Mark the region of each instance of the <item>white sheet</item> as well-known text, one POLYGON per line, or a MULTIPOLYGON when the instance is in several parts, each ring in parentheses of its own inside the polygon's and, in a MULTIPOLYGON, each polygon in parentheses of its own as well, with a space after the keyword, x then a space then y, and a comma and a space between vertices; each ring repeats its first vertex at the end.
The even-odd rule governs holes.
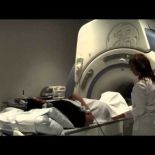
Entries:
POLYGON ((109 111, 111 117, 114 117, 122 114, 125 113, 129 112, 131 109, 127 104, 125 100, 121 95, 120 93, 116 92, 109 91, 101 94, 101 98, 99 100, 103 102, 105 104, 106 104, 107 107, 109 111))
POLYGON ((84 98, 84 100, 89 107, 94 117, 95 117, 94 122, 95 124, 97 119, 98 124, 99 123, 103 123, 111 120, 110 114, 107 107, 105 103, 101 101, 93 99, 90 99, 84 98))
MULTIPOLYGON (((62 118, 57 116, 59 116, 59 111, 56 112, 56 110, 52 110, 52 108, 38 109, 33 109, 29 111, 25 112, 23 110, 16 108, 9 107, 9 108, 4 109, 0 114, 0 128, 6 131, 14 132, 14 130, 19 131, 25 133, 42 133, 50 135, 61 135, 61 133, 63 130, 63 126, 48 116, 52 116, 54 114, 58 114, 56 115, 55 115, 55 119, 57 119, 57 120, 62 118)), ((61 122, 60 120, 58 121, 60 122, 63 124, 64 119, 63 118, 61 122)), ((62 114, 60 115, 62 116, 62 114)))
MULTIPOLYGON (((33 132, 42 133, 50 135, 61 135, 61 131, 62 132, 64 127, 69 128, 74 128, 73 124, 65 117, 63 117, 63 114, 55 108, 53 107, 49 108, 37 109, 33 109, 27 112, 24 112, 23 110, 15 108, 7 108, 3 110, 0 114, 0 127, 2 127, 6 126, 7 129, 10 125, 12 129, 21 131, 22 132, 33 132)), ((111 121, 111 117, 117 116, 123 113, 126 113, 132 109, 129 107, 124 99, 119 93, 115 92, 105 92, 107 93, 102 93, 100 100, 90 99, 84 98, 84 100, 90 108, 91 111, 95 118, 94 123, 96 123, 96 119, 98 123, 102 123, 106 122, 111 121)))
MULTIPOLYGON (((17 124, 19 131, 24 132, 31 132, 36 133, 36 129, 35 120, 36 122, 38 117, 43 115, 47 113, 48 113, 49 109, 48 108, 46 109, 33 109, 29 111, 24 112, 17 115, 16 114, 15 120, 17 124)), ((39 122, 42 124, 45 122, 46 124, 46 119, 42 119, 43 122, 39 122)))
POLYGON ((40 133, 48 135, 61 135, 62 130, 63 132, 63 127, 58 123, 54 120, 53 120, 46 115, 41 116, 37 117, 37 119, 35 121, 35 129, 37 133, 40 133))
POLYGON ((62 113, 57 109, 55 107, 51 107, 53 108, 50 108, 48 112, 48 116, 57 122, 64 128, 74 128, 74 126, 68 118, 62 113))
POLYGON ((11 107, 7 108, 4 109, 4 110, 0 112, 0 128, 3 129, 1 128, 9 130, 14 130, 18 128, 16 123, 15 119, 17 115, 23 113, 23 110, 11 107))
MULTIPOLYGON (((125 114, 127 118, 132 117, 131 112, 131 105, 130 108, 127 104, 127 103, 120 93, 116 92, 108 91, 109 92, 102 93, 100 98, 99 100, 84 98, 84 100, 89 107, 93 115, 96 119, 98 123, 102 123, 110 121, 112 118, 113 117, 117 116, 124 113, 125 114)), ((95 124, 95 119, 94 122, 95 124)))

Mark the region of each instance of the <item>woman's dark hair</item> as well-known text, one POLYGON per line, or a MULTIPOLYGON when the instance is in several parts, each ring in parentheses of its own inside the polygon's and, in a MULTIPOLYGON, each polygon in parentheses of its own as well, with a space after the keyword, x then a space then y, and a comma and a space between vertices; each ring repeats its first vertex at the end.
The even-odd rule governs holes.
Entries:
POLYGON ((151 67, 151 65, 147 57, 143 54, 135 54, 130 58, 129 63, 129 64, 131 68, 131 70, 136 71, 138 74, 138 78, 140 79, 147 78, 145 77, 150 78, 151 78, 154 83, 155 81, 155 76, 153 71, 151 67))

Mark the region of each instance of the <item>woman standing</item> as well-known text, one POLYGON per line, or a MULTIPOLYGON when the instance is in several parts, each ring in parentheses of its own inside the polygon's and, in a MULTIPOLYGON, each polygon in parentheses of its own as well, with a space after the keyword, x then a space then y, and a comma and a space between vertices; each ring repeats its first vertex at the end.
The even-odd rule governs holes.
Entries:
POLYGON ((134 54, 129 61, 129 64, 132 71, 138 78, 138 82, 136 82, 133 88, 131 95, 132 105, 133 109, 132 111, 134 120, 133 131, 133 135, 155 135, 155 76, 150 64, 149 59, 148 61, 147 57, 142 54, 134 54))

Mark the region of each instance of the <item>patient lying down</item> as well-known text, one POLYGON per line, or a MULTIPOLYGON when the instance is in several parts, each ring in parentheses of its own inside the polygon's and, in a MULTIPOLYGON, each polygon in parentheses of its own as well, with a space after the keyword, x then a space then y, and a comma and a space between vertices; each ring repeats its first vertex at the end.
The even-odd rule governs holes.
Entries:
POLYGON ((113 119, 114 120, 118 119, 123 118, 125 117, 127 112, 130 110, 124 98, 117 92, 106 92, 102 94, 100 99, 99 100, 93 99, 83 98, 76 94, 74 94, 68 99, 58 100, 47 102, 46 101, 39 98, 34 98, 29 100, 29 109, 35 104, 43 105, 43 107, 54 107, 56 108, 64 114, 74 125, 76 127, 88 126, 90 124, 95 123, 95 121, 99 122, 100 123, 106 122, 113 119))
POLYGON ((39 98, 31 98, 29 99, 28 100, 28 105, 27 103, 28 110, 41 107, 48 108, 53 107, 57 109, 62 113, 73 123, 74 127, 78 127, 89 126, 87 125, 92 124, 94 119, 92 113, 85 108, 88 106, 82 107, 79 101, 75 101, 67 99, 55 100, 48 102, 39 98))
POLYGON ((20 131, 25 132, 29 131, 30 132, 35 132, 37 129, 37 132, 53 134, 57 134, 61 132, 64 128, 70 128, 87 126, 97 121, 99 123, 103 123, 109 121, 113 119, 119 119, 126 116, 125 114, 130 110, 127 104, 124 99, 119 93, 115 92, 107 92, 102 94, 100 99, 98 100, 92 99, 82 98, 79 96, 74 94, 71 99, 55 100, 48 102, 39 98, 31 98, 27 99, 27 105, 25 109, 24 110, 15 110, 8 114, 10 112, 6 111, 8 112, 3 111, 3 113, 0 113, 0 121, 6 122, 5 121, 11 120, 12 123, 16 121, 18 127, 20 131), (31 128, 26 126, 29 122, 30 125, 31 123, 31 128), (43 126, 40 126, 43 125, 47 127, 43 130, 43 126), (54 129, 56 130, 51 130, 51 126, 54 129), (7 116, 7 120, 6 117, 1 117, 3 116, 7 116), (18 115, 15 113, 18 111, 18 115))
POLYGON ((31 98, 27 99, 28 102, 25 111, 32 110, 30 109, 43 108, 41 107, 47 108, 54 107, 62 113, 73 123, 74 127, 79 127, 88 126, 88 125, 96 122, 101 123, 106 122, 113 119, 114 120, 122 118, 126 116, 125 113, 129 112, 129 108, 124 98, 119 94, 121 93, 113 92, 104 92, 106 93, 102 93, 101 97, 99 100, 93 99, 83 98, 76 94, 74 94, 68 99, 57 100, 47 101, 40 98, 31 98))

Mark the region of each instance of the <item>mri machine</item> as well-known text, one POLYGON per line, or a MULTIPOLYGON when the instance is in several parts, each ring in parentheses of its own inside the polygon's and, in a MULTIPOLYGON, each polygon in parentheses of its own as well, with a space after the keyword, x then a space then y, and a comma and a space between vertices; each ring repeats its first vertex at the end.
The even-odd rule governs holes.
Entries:
MULTIPOLYGON (((155 31, 151 29, 148 23, 148 20, 105 20, 102 19, 98 20, 93 20, 86 24, 82 26, 78 34, 77 43, 76 55, 74 68, 70 78, 75 80, 74 92, 80 94, 84 98, 95 99, 99 99, 102 93, 109 91, 114 91, 118 92, 122 95, 129 105, 131 105, 130 98, 131 91, 134 83, 137 80, 130 70, 129 68, 128 61, 131 56, 136 53, 142 53, 146 55, 149 59, 151 63, 153 69, 155 69, 155 31)), ((119 120, 106 122, 101 124, 93 124, 88 127, 73 129, 65 130, 61 135, 131 135, 133 119, 121 119, 119 120)), ((52 87, 52 92, 47 90, 45 91, 52 96, 54 92, 55 97, 61 97, 64 93, 65 87, 56 86, 52 87)), ((46 97, 47 94, 41 93, 42 97, 46 97)), ((72 81, 68 81, 73 85, 72 81)))
POLYGON ((135 77, 130 70, 127 62, 131 55, 138 53, 142 53, 146 55, 150 59, 152 67, 155 68, 155 31, 151 30, 148 25, 146 20, 113 20, 94 20, 82 26, 79 32, 78 37, 76 53, 75 72, 75 92, 80 93, 82 97, 92 98, 99 99, 101 94, 106 91, 117 91, 121 93, 126 100, 130 99, 130 93, 132 89, 134 81, 136 80, 135 77))
MULTIPOLYGON (((76 54, 74 74, 74 78, 75 82, 74 92, 79 93, 83 98, 98 99, 100 98, 102 93, 108 91, 115 91, 120 93, 125 99, 130 106, 131 104, 131 97, 130 95, 136 78, 133 74, 129 68, 128 61, 131 56, 136 53, 142 53, 146 55, 149 59, 154 70, 155 68, 155 31, 151 29, 148 23, 148 20, 108 20, 100 19, 98 20, 93 20, 89 22, 82 26, 78 34, 76 54)), ((120 132, 126 132, 127 134, 131 134, 132 128, 132 121, 127 121, 123 120, 123 121, 114 122, 109 125, 102 125, 103 129, 107 135, 114 135, 120 132), (113 130, 110 129, 113 128, 113 130)), ((124 135, 126 133, 121 133, 124 135)), ((78 134, 81 135, 81 132, 78 134)), ((78 135, 77 133, 74 135, 78 135)))

